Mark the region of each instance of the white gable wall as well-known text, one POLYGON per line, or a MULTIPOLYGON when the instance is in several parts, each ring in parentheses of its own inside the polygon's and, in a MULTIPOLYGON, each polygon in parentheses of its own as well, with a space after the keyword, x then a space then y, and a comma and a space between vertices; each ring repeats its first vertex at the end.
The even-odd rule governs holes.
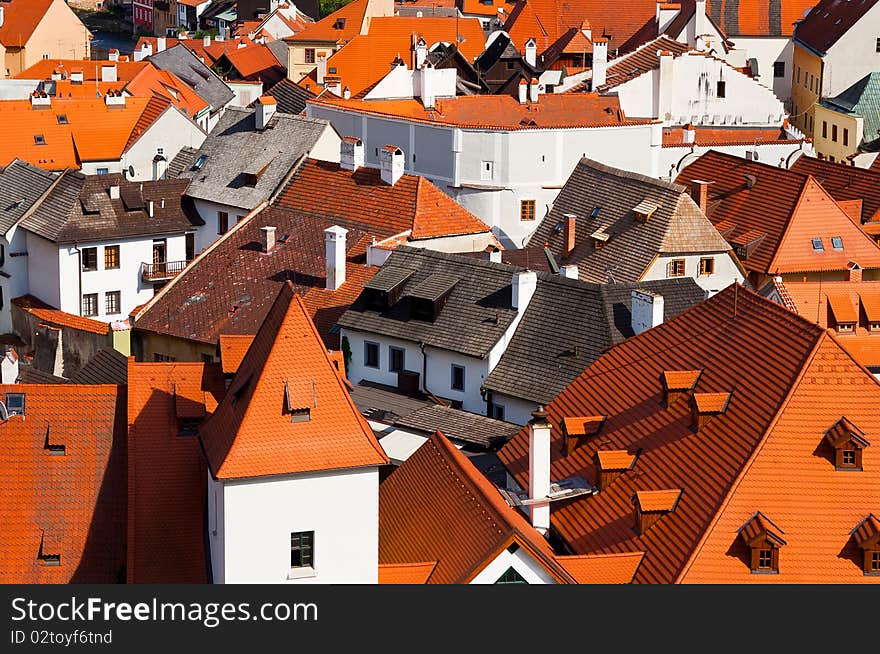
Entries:
MULTIPOLYGON (((132 181, 153 180, 157 178, 153 160, 161 147, 165 159, 170 163, 183 147, 200 148, 207 135, 199 126, 175 108, 170 107, 155 121, 147 129, 123 155, 120 168, 126 170, 130 166, 134 167, 135 175, 126 177, 132 181)), ((84 164, 83 172, 86 172, 84 164)))
POLYGON ((470 583, 475 584, 494 584, 511 566, 530 584, 556 584, 555 580, 550 576, 544 568, 521 547, 512 554, 506 549, 499 554, 480 571, 470 583))
POLYGON ((657 257, 643 275, 641 279, 645 281, 661 280, 670 278, 668 271, 669 262, 673 260, 684 259, 685 263, 685 277, 690 277, 711 296, 735 282, 743 283, 744 279, 742 272, 736 264, 731 253, 708 253, 702 254, 665 255, 657 257), (715 272, 710 275, 699 275, 700 260, 704 257, 714 258, 715 272))

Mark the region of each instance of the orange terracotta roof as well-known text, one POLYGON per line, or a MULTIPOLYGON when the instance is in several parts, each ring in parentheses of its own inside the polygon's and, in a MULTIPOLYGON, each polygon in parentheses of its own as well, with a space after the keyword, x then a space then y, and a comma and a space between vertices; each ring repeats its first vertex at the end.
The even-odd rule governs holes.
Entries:
POLYGON ((555 560, 560 565, 571 575, 578 584, 626 584, 631 583, 644 557, 644 552, 629 552, 625 553, 600 555, 583 555, 557 556, 555 560))
POLYGON ((293 36, 285 37, 285 41, 323 41, 335 43, 349 41, 360 33, 369 0, 354 0, 293 36))
POLYGON ((199 433, 213 475, 217 478, 228 479, 381 465, 389 462, 372 431, 351 400, 301 299, 290 282, 284 284, 230 385, 227 396, 199 433), (301 409, 307 410, 309 418, 303 421, 293 421, 289 412, 301 409), (287 410, 277 411, 288 402, 287 410))
POLYGON ((534 530, 522 514, 508 505, 499 492, 443 435, 437 432, 379 486, 379 565, 437 560, 436 566, 427 583, 456 584, 470 582, 487 564, 512 543, 520 544, 557 582, 572 583, 573 579, 555 560, 555 556, 547 541, 534 530))
POLYGON ((428 583, 428 580, 436 567, 437 561, 420 563, 380 564, 378 568, 379 574, 379 584, 423 584, 428 583))
POLYGON ((88 86, 89 81, 94 92, 94 82, 101 80, 102 66, 115 64, 117 80, 116 88, 120 87, 135 77, 145 69, 153 67, 148 61, 134 62, 116 62, 92 60, 62 59, 43 59, 13 77, 17 79, 23 79, 50 80, 55 69, 61 69, 65 73, 68 83, 71 74, 75 69, 83 72, 83 86, 88 86))
POLYGON ((133 96, 142 97, 149 97, 156 94, 166 99, 173 105, 183 110, 188 116, 193 117, 210 106, 208 102, 184 83, 173 73, 169 71, 159 70, 152 66, 143 70, 124 86, 124 90, 133 96))
POLYGON ((25 295, 12 299, 13 304, 41 320, 54 326, 65 327, 94 334, 105 335, 109 332, 109 324, 88 318, 75 315, 53 308, 33 296, 25 295))
POLYGON ((704 393, 694 393, 693 398, 696 409, 699 413, 723 413, 726 409, 730 401, 732 394, 728 392, 704 393))
POLYGON ((606 420, 606 416, 587 416, 583 417, 565 417, 563 420, 563 427, 568 435, 588 435, 595 434, 606 420))
POLYGON ((600 90, 607 91, 648 72, 660 69, 660 59, 658 55, 658 50, 678 56, 690 50, 687 44, 679 42, 662 34, 660 37, 643 45, 633 52, 610 62, 606 74, 606 84, 600 86, 600 90))
POLYGON ((625 450, 599 450, 596 454, 599 468, 603 470, 621 470, 630 469, 634 463, 636 458, 635 454, 631 454, 625 450))
POLYGON ((55 0, 9 0, 3 4, 5 9, 3 23, 0 27, 0 43, 7 48, 25 46, 55 0))
POLYGON ((837 323, 854 323, 858 322, 858 310, 847 293, 842 293, 830 292, 826 294, 827 301, 837 323))
POLYGON ((128 526, 127 583, 206 583, 205 523, 206 518, 205 465, 197 436, 179 436, 179 398, 189 397, 201 400, 204 414, 210 415, 223 397, 225 387, 219 364, 189 363, 136 363, 130 357, 128 367, 128 526))
POLYGON ((880 220, 880 195, 875 191, 880 184, 880 168, 873 170, 843 165, 807 156, 800 156, 790 168, 801 173, 812 175, 857 222, 864 221, 880 220), (855 214, 855 205, 851 204, 847 210, 845 203, 854 203, 859 201, 859 214, 855 214))
POLYGON ((286 61, 283 66, 269 48, 264 45, 253 45, 255 46, 232 50, 225 53, 226 58, 245 80, 254 80, 271 79, 273 85, 285 77, 286 61))
POLYGON ((880 531, 880 520, 872 513, 867 516, 857 527, 853 533, 853 537, 857 545, 861 547, 871 544, 876 545, 880 531))
MULTIPOLYGON (((146 104, 137 121, 130 133, 125 146, 124 151, 129 150, 137 141, 156 121, 172 104, 172 100, 166 96, 154 94, 148 98, 146 104)), ((80 155, 84 160, 94 160, 104 158, 98 155, 97 151, 92 153, 91 149, 92 141, 86 141, 89 147, 85 149, 80 145, 81 140, 77 144, 80 155)))
POLYGON ((49 384, 45 385, 15 384, 0 386, 0 398, 7 393, 24 393, 26 416, 11 416, 0 424, 0 522, 3 526, 3 544, 0 548, 0 584, 56 584, 79 583, 110 584, 124 581, 126 529, 126 496, 124 388, 108 385, 49 384), (49 565, 41 557, 60 556, 59 565, 49 565), (63 446, 63 452, 51 450, 63 446))
POLYGON ((797 272, 846 270, 849 261, 856 261, 864 268, 880 268, 880 248, 850 218, 812 176, 710 150, 684 169, 675 181, 689 187, 695 179, 710 182, 708 193, 708 218, 717 226, 723 223, 734 226, 731 232, 725 234, 726 240, 740 246, 737 253, 746 270, 772 274, 797 272), (742 249, 748 233, 764 235, 753 251, 744 256, 742 249), (813 238, 821 238, 823 247, 821 251, 815 250, 811 242, 813 238), (841 237, 843 247, 835 250, 832 241, 833 237, 841 237), (747 176, 756 182, 750 187, 747 176))
POLYGON ((403 175, 393 186, 382 181, 379 168, 360 168, 353 172, 342 169, 339 164, 308 159, 275 202, 278 206, 295 211, 324 216, 345 215, 348 223, 383 238, 407 232, 410 239, 424 239, 447 236, 490 232, 490 227, 474 216, 425 178, 413 175, 403 175))
POLYGON ((465 15, 477 15, 481 16, 492 17, 498 14, 498 9, 503 8, 505 14, 509 14, 512 10, 516 3, 516 0, 458 0, 456 3, 461 13, 465 15))
POLYGON ((225 334, 221 334, 219 338, 219 342, 222 370, 224 374, 231 374, 237 371, 244 357, 254 338, 252 335, 225 334))
POLYGON ((667 389, 674 390, 693 390, 702 373, 702 370, 688 370, 682 371, 664 370, 662 373, 662 379, 667 389))
POLYGON ((785 141, 798 142, 805 140, 790 138, 782 127, 758 128, 743 128, 731 126, 732 127, 713 128, 695 127, 695 143, 691 144, 684 141, 684 130, 680 128, 665 128, 663 132, 663 147, 690 147, 694 145, 702 147, 717 147, 735 145, 760 145, 776 143, 785 141))
POLYGON ((635 500, 642 511, 647 512, 665 512, 674 511, 680 499, 682 493, 682 489, 667 489, 665 490, 639 490, 634 493, 635 500))
POLYGON ((348 112, 394 117, 421 123, 448 125, 466 128, 508 131, 512 130, 535 129, 605 127, 652 123, 651 119, 628 119, 620 108, 619 99, 615 96, 601 96, 597 93, 542 94, 537 105, 530 103, 521 105, 514 97, 506 95, 479 95, 437 99, 433 111, 425 110, 420 100, 367 100, 332 98, 326 95, 307 102, 312 104, 338 107, 348 112))

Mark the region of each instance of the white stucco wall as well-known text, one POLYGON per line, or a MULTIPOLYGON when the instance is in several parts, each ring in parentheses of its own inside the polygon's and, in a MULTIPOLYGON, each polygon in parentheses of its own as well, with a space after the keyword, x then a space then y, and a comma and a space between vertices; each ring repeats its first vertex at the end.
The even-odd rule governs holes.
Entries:
POLYGON ((199 216, 205 221, 205 225, 196 228, 195 247, 197 255, 222 236, 218 232, 219 221, 218 212, 225 212, 229 215, 228 226, 229 230, 238 222, 239 218, 247 215, 250 210, 246 208, 194 199, 194 205, 199 216))
POLYGON ((240 81, 227 81, 226 84, 235 94, 234 98, 230 101, 229 106, 238 107, 247 107, 263 94, 263 86, 262 82, 240 81))
POLYGON ((504 420, 510 422, 521 425, 526 425, 531 418, 531 413, 537 409, 538 403, 529 401, 503 394, 492 392, 492 402, 497 405, 504 407, 504 420))
POLYGON ((556 583, 543 567, 536 562, 523 548, 519 547, 512 555, 508 550, 504 550, 493 560, 486 565, 474 578, 470 584, 494 584, 511 566, 530 584, 552 584, 556 583))
POLYGON ((27 235, 24 230, 12 229, 8 235, 10 240, 0 236, 0 243, 4 250, 4 260, 0 269, 4 274, 0 279, 0 287, 2 287, 2 303, 0 303, 0 333, 8 333, 12 330, 11 315, 11 299, 28 293, 28 266, 27 247, 27 235))
MULTIPOLYGON (((18 230, 26 234, 26 242, 29 292, 51 306, 60 308, 61 292, 61 287, 59 283, 60 259, 57 245, 32 233, 18 230)), ((76 289, 77 277, 72 280, 73 288, 76 289)))
MULTIPOLYGON (((218 583, 311 583, 332 584, 355 583, 374 584, 378 582, 378 469, 366 468, 224 482, 220 485, 223 497, 218 507, 223 513, 217 524, 217 534, 211 534, 212 562, 223 565, 221 569, 214 568, 214 580, 218 583), (290 563, 290 534, 303 531, 314 531, 314 567, 312 576, 292 578, 290 563), (215 557, 213 551, 222 546, 223 557, 215 557)), ((209 495, 209 526, 216 506, 209 495)))
POLYGON ((823 59, 822 88, 822 97, 829 97, 837 95, 872 71, 880 70, 880 54, 875 47, 880 34, 880 4, 876 4, 871 8, 828 50, 823 59))
POLYGON ((776 166, 790 167, 802 153, 815 157, 815 151, 812 144, 808 142, 788 141, 781 141, 777 143, 768 143, 716 146, 679 146, 662 148, 659 160, 659 170, 663 179, 674 179, 680 171, 710 149, 741 157, 745 159, 749 151, 758 151, 758 162, 776 166))
POLYGON ((122 169, 127 170, 130 165, 135 169, 135 176, 127 178, 133 181, 140 181, 157 179, 153 160, 161 147, 164 156, 170 163, 184 146, 199 149, 207 135, 200 127, 177 109, 170 107, 153 123, 122 157, 122 169))
POLYGON ((668 271, 668 265, 671 260, 678 259, 685 259, 685 276, 690 277, 711 296, 735 282, 744 282, 744 276, 729 253, 708 253, 710 254, 669 255, 658 257, 641 278, 646 281, 660 280, 669 278, 668 271), (715 259, 715 272, 710 275, 699 275, 700 259, 704 257, 710 257, 715 259))
POLYGON ((758 61, 758 76, 757 81, 771 89, 781 101, 786 102, 791 98, 791 87, 793 56, 793 44, 789 38, 781 37, 760 37, 736 36, 732 38, 736 47, 725 56, 722 51, 718 53, 734 66, 745 65, 751 57, 758 61), (774 62, 784 62, 784 75, 780 77, 774 77, 774 62))

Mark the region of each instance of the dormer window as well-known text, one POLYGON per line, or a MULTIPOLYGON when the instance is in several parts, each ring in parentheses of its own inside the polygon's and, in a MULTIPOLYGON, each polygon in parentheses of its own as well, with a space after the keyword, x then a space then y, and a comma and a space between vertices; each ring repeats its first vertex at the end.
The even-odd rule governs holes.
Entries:
POLYGON ((450 294, 458 283, 459 279, 448 275, 438 274, 431 274, 407 292, 410 302, 410 316, 414 319, 432 322, 436 320, 448 300, 450 294))
POLYGON ((35 145, 39 146, 43 146, 47 144, 46 143, 44 135, 40 134, 36 135, 34 135, 34 141, 35 145))
POLYGON ((702 373, 702 370, 689 370, 679 371, 667 370, 662 372, 661 377, 661 382, 663 394, 663 400, 666 407, 669 407, 681 398, 691 396, 702 373))
POLYGON ((21 393, 6 393, 6 409, 9 416, 17 415, 21 416, 25 416, 25 394, 21 393))
POLYGON ((291 422, 309 422, 311 417, 311 407, 316 404, 316 391, 314 381, 309 384, 304 383, 294 384, 285 381, 283 389, 284 405, 284 412, 291 416, 291 422))
POLYGON ((569 455, 588 441, 599 434, 606 420, 606 416, 587 416, 585 417, 565 417, 562 422, 564 438, 564 444, 565 456, 569 455))
POLYGON ((870 444, 863 432, 846 418, 842 416, 825 434, 825 440, 834 449, 834 461, 836 470, 849 470, 858 471, 862 470, 862 450, 870 444))
POLYGON ((608 487, 621 475, 634 467, 637 458, 635 454, 631 454, 625 450, 598 450, 594 456, 594 462, 598 471, 597 480, 597 485, 600 491, 608 487))
POLYGON ((661 518, 668 513, 674 512, 681 498, 682 489, 667 489, 663 490, 637 490, 632 499, 635 510, 635 530, 641 535, 645 533, 661 518))
POLYGON ((869 514, 865 519, 861 521, 851 533, 856 544, 862 551, 862 568, 865 575, 880 576, 880 519, 873 514, 869 514))
POLYGON ((824 246, 821 238, 817 237, 811 238, 812 247, 815 252, 824 252, 824 246))
POLYGON ((725 413, 732 397, 732 393, 694 393, 691 400, 693 425, 694 429, 698 432, 702 430, 714 417, 725 413))
POLYGON ((740 539, 745 543, 749 552, 748 561, 750 569, 753 574, 777 574, 779 570, 779 558, 780 548, 787 543, 782 537, 783 531, 759 511, 754 514, 739 530, 740 539))

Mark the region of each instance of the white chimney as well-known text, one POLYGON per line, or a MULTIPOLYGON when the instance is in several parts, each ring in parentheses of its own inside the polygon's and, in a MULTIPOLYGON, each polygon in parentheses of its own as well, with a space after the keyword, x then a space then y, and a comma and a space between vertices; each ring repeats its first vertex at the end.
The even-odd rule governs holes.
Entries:
POLYGON ((260 131, 264 130, 272 117, 277 112, 277 102, 275 98, 271 96, 262 96, 255 102, 255 117, 256 129, 260 131))
POLYGON ((109 187, 109 197, 113 200, 120 199, 120 186, 115 184, 109 187))
MULTIPOLYGON (((528 422, 529 434, 529 498, 534 501, 549 497, 550 487, 551 461, 551 426, 547 418, 547 414, 543 406, 539 406, 537 410, 532 413, 532 419, 528 422)), ((530 521, 534 528, 544 536, 549 532, 550 524, 550 505, 549 499, 544 503, 529 504, 530 521)))
POLYGON ((343 90, 343 98, 347 100, 351 98, 351 93, 350 89, 347 85, 343 90))
POLYGON ((524 54, 524 58, 527 64, 534 68, 536 67, 537 49, 536 42, 534 38, 530 38, 525 44, 524 48, 525 52, 524 54))
POLYGON ((276 241, 275 237, 276 231, 276 226, 264 226, 260 228, 261 230, 261 246, 262 252, 267 253, 271 251, 275 246, 276 241))
POLYGON ((606 83, 608 55, 608 40, 603 37, 597 37, 593 42, 592 79, 592 90, 596 90, 606 83))
POLYGON ((203 37, 203 47, 209 47, 211 44, 211 36, 207 35, 203 37))
POLYGON ((124 107, 126 104, 126 97, 122 91, 115 91, 111 90, 106 93, 105 98, 105 104, 108 106, 124 107))
POLYGON ((163 37, 157 37, 157 43, 156 52, 158 53, 164 51, 167 47, 167 42, 166 37, 162 36, 163 37))
POLYGON ((82 84, 84 81, 84 73, 82 69, 76 69, 71 71, 70 79, 72 83, 77 84, 82 84))
POLYGON ((340 152, 340 168, 349 171, 355 171, 359 168, 365 166, 365 154, 363 142, 359 138, 351 136, 346 136, 341 139, 340 152))
POLYGON ((386 183, 393 186, 404 175, 405 164, 404 153, 400 148, 394 145, 386 145, 380 151, 381 179, 386 183))
POLYGON ((144 42, 140 49, 134 52, 134 61, 141 61, 153 55, 153 49, 151 44, 144 42))
POLYGON ((118 49, 113 48, 108 51, 108 59, 109 61, 118 62, 119 60, 119 56, 120 54, 118 49))
POLYGON ((488 260, 495 263, 502 263, 502 251, 497 247, 492 246, 487 253, 488 260))
POLYGON ((435 70, 434 66, 430 63, 426 63, 418 69, 419 85, 419 93, 423 106, 427 110, 433 110, 435 107, 435 100, 437 93, 440 72, 435 70))
POLYGON ((237 49, 242 49, 248 47, 248 46, 247 42, 243 39, 241 39, 237 44, 237 49))
POLYGON ((318 84, 323 84, 326 75, 327 65, 327 60, 326 53, 319 53, 317 57, 316 64, 316 80, 318 84))
POLYGON ((533 271, 525 270, 514 273, 512 279, 512 293, 511 306, 521 314, 525 311, 536 290, 537 284, 537 274, 533 271))
POLYGON ((425 63, 427 56, 427 45, 424 39, 420 38, 413 47, 414 51, 414 69, 421 67, 425 63))
POLYGON ((101 82, 118 82, 117 73, 117 68, 115 63, 111 64, 103 64, 101 67, 101 82))
POLYGON ((696 131, 694 126, 689 123, 683 127, 683 142, 686 144, 694 144, 696 137, 696 131))
POLYGON ((3 384, 13 384, 17 382, 19 371, 19 358, 15 350, 10 347, 7 351, 0 365, 0 377, 3 377, 0 380, 3 384))
POLYGON ((0 27, 2 27, 5 21, 5 8, 1 6, 0 7, 0 27))
POLYGON ((325 236, 326 266, 326 289, 331 290, 336 290, 346 282, 346 238, 347 230, 335 225, 324 230, 325 236))
POLYGON ((664 309, 664 299, 662 295, 644 290, 633 290, 631 293, 631 325, 633 332, 637 335, 663 323, 664 309))
POLYGON ((36 91, 30 95, 30 97, 32 108, 46 108, 51 106, 51 99, 49 95, 44 92, 36 91))
POLYGON ((671 117, 673 104, 674 90, 674 58, 672 52, 664 50, 659 52, 658 56, 660 61, 659 70, 658 117, 662 120, 667 120, 671 117))
POLYGON ((519 89, 518 98, 520 104, 526 104, 527 100, 529 85, 526 79, 522 78, 519 84, 519 89))
POLYGON ((147 214, 151 219, 154 215, 154 201, 152 200, 147 200, 146 203, 146 210, 147 214))
POLYGON ((560 273, 563 277, 571 279, 579 279, 579 272, 577 264, 568 264, 560 267, 560 273))
POLYGON ((696 0, 695 5, 695 36, 707 35, 710 33, 708 20, 706 10, 706 0, 696 0))
POLYGON ((533 78, 529 85, 529 100, 534 103, 538 103, 539 93, 539 83, 537 78, 533 78))

